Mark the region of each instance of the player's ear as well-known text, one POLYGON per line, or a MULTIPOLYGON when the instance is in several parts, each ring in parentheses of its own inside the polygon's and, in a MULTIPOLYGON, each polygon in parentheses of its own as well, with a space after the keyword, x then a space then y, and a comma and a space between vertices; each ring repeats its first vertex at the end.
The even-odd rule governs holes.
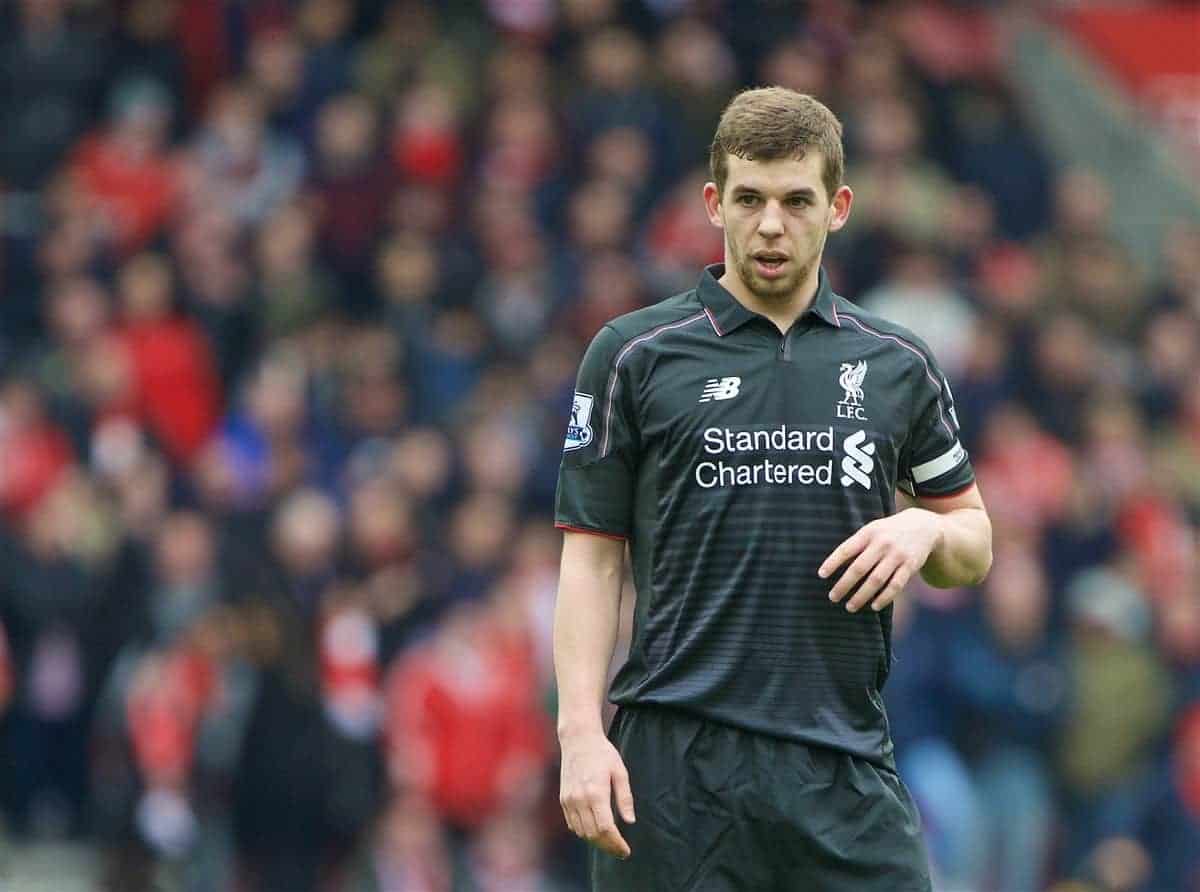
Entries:
POLYGON ((853 200, 853 193, 848 186, 842 184, 834 194, 830 209, 829 231, 837 231, 844 227, 849 217, 853 200))
POLYGON ((703 191, 703 196, 707 213, 711 223, 718 228, 724 228, 721 203, 721 196, 717 186, 714 182, 709 181, 705 185, 703 191))

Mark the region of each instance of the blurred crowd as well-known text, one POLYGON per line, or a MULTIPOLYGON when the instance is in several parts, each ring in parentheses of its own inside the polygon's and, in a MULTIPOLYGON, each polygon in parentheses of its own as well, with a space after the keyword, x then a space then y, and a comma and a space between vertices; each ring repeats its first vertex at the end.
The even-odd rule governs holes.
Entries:
POLYGON ((995 568, 980 591, 911 590, 897 616, 897 660, 886 692, 901 771, 921 806, 941 889, 1115 892, 1200 889, 1200 229, 1174 224, 1155 269, 1140 268, 1108 230, 1119 208, 1094 172, 1051 165, 1006 84, 987 5, 773 0, 222 0, 22 0, 0 7, 0 830, 12 840, 82 839, 104 853, 104 888, 532 892, 583 888, 582 852, 558 814, 550 633, 560 539, 551 522, 553 490, 578 359, 604 320, 694 285, 701 267, 723 255, 699 198, 718 111, 739 86, 774 82, 822 97, 844 121, 855 216, 828 245, 827 268, 839 293, 922 334, 945 366, 995 529, 995 568))

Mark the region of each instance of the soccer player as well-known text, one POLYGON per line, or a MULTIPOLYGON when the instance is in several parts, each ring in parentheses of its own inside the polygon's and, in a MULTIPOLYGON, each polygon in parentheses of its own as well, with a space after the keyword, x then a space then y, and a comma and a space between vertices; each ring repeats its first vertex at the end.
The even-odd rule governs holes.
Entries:
POLYGON ((960 440, 951 391, 933 356, 919 338, 834 294, 820 264, 826 237, 846 224, 854 195, 843 182, 841 124, 820 101, 784 88, 743 91, 725 109, 715 135, 703 197, 711 223, 725 231, 724 263, 705 269, 696 288, 610 322, 595 336, 581 364, 559 477, 555 524, 565 530, 554 638, 562 761, 560 800, 570 830, 592 844, 592 888, 612 892, 840 890, 902 892, 931 888, 915 803, 897 776, 881 694, 891 663, 891 605, 915 572, 940 587, 978 583, 991 565, 991 527, 960 440), (631 652, 609 691, 619 708, 606 736, 600 718, 607 671, 615 643, 625 550, 630 552, 637 596, 631 652), (897 511, 897 488, 908 506, 897 511))

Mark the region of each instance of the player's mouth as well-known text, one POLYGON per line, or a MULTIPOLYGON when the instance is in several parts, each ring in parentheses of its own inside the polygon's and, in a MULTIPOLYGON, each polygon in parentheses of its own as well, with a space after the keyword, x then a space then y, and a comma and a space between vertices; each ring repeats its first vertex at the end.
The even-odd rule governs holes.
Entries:
POLYGON ((762 278, 773 279, 782 275, 789 258, 784 254, 777 252, 759 252, 753 255, 756 271, 762 278))

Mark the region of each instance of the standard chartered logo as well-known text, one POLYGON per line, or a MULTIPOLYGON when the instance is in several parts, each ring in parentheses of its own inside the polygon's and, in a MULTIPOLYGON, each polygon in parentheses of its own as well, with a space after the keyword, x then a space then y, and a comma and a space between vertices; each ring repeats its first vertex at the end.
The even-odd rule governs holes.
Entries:
POLYGON ((867 438, 866 431, 860 430, 846 438, 843 444, 843 448, 846 454, 842 461, 841 467, 843 472, 841 480, 844 487, 856 482, 868 490, 872 487, 870 475, 874 468, 875 443, 863 445, 867 438))
POLYGON ((700 462, 695 466, 694 481, 703 488, 773 485, 809 485, 832 486, 838 478, 844 487, 856 483, 870 490, 876 445, 867 441, 867 433, 861 429, 843 440, 842 476, 835 479, 837 445, 834 428, 800 429, 782 425, 771 429, 740 430, 728 428, 710 427, 703 431, 703 451, 714 458, 700 462), (792 460, 802 454, 805 460, 792 460))

